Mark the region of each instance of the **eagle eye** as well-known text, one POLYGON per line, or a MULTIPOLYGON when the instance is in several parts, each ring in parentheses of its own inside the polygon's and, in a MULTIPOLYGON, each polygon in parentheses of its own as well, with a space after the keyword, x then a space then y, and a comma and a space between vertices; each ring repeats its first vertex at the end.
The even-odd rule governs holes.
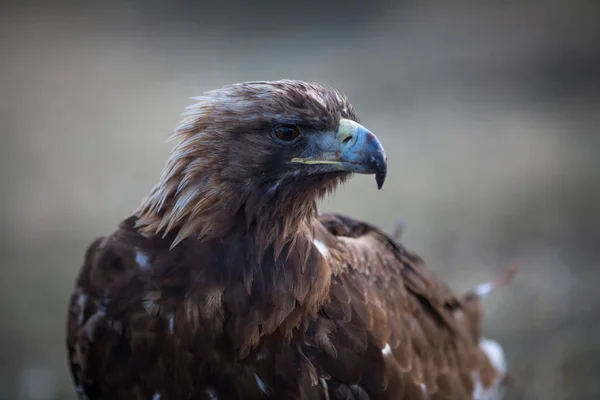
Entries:
POLYGON ((300 130, 296 126, 292 125, 280 125, 273 130, 272 135, 273 139, 280 144, 289 145, 294 143, 300 138, 301 134, 300 130))

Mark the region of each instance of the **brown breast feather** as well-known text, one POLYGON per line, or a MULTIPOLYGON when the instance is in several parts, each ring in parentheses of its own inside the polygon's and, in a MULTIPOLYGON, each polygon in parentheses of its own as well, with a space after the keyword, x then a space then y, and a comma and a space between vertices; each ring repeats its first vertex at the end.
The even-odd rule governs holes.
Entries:
POLYGON ((269 262, 269 250, 261 264, 254 263, 251 239, 239 234, 218 242, 200 243, 190 239, 169 251, 171 237, 150 239, 136 232, 134 217, 124 221, 115 233, 95 241, 88 249, 70 304, 67 341, 71 371, 82 398, 95 399, 379 399, 471 399, 477 373, 484 386, 491 386, 499 377, 478 345, 481 311, 476 301, 466 305, 428 271, 422 261, 373 227, 343 217, 322 216, 276 260, 269 262))

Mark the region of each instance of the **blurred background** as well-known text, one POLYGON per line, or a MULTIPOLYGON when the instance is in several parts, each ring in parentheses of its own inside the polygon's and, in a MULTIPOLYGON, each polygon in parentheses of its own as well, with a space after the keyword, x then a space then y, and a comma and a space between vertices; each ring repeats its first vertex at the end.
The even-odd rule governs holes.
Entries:
POLYGON ((515 382, 508 399, 600 399, 600 156, 600 2, 564 0, 498 2, 492 1, 371 1, 358 0, 278 2, 271 0, 206 2, 182 1, 63 2, 30 0, 0 5, 0 395, 1 400, 75 399, 65 361, 64 336, 67 300, 86 247, 93 238, 109 232, 134 210, 158 178, 171 146, 165 140, 192 96, 223 85, 246 80, 290 78, 321 82, 348 93, 363 123, 381 138, 389 157, 388 181, 382 191, 376 191, 372 177, 358 176, 321 205, 323 210, 342 212, 392 230, 397 217, 402 217, 407 227, 402 241, 425 258, 431 268, 459 292, 498 275, 513 261, 522 267, 516 281, 486 300, 485 334, 503 343, 515 382))

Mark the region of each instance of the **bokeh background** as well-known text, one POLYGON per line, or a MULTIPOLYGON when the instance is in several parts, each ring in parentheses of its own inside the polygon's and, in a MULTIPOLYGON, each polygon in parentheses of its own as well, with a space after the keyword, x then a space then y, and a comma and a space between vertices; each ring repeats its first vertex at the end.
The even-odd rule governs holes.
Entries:
POLYGON ((136 207, 158 178, 171 146, 165 140, 192 96, 226 84, 245 80, 291 78, 322 82, 348 93, 365 125, 380 137, 389 155, 389 173, 385 188, 378 193, 371 177, 358 176, 324 203, 322 209, 346 213, 392 230, 397 216, 405 220, 404 244, 420 253, 431 267, 455 289, 462 292, 501 273, 513 261, 522 267, 516 281, 486 300, 485 334, 503 343, 515 381, 509 399, 600 399, 600 72, 600 2, 580 0, 511 1, 371 1, 358 0, 277 2, 271 0, 207 2, 193 1, 35 2, 2 3, 0 15, 0 399, 19 400, 74 399, 65 360, 64 336, 66 304, 86 246, 94 237, 109 232, 136 207))

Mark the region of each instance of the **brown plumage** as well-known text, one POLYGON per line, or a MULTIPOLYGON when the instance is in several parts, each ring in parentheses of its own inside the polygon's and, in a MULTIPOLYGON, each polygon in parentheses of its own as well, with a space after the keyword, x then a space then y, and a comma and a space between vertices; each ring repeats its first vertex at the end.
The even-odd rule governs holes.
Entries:
POLYGON ((354 109, 342 94, 322 86, 295 81, 242 83, 208 93, 185 112, 186 118, 173 134, 176 144, 159 182, 135 213, 110 234, 89 245, 70 303, 67 336, 70 369, 80 399, 222 399, 493 399, 505 374, 500 346, 481 337, 481 295, 493 288, 485 285, 464 298, 458 297, 426 268, 422 260, 379 229, 347 217, 317 214, 316 201, 354 173, 374 173, 381 187, 386 173, 386 157, 377 138, 358 123, 354 109))

